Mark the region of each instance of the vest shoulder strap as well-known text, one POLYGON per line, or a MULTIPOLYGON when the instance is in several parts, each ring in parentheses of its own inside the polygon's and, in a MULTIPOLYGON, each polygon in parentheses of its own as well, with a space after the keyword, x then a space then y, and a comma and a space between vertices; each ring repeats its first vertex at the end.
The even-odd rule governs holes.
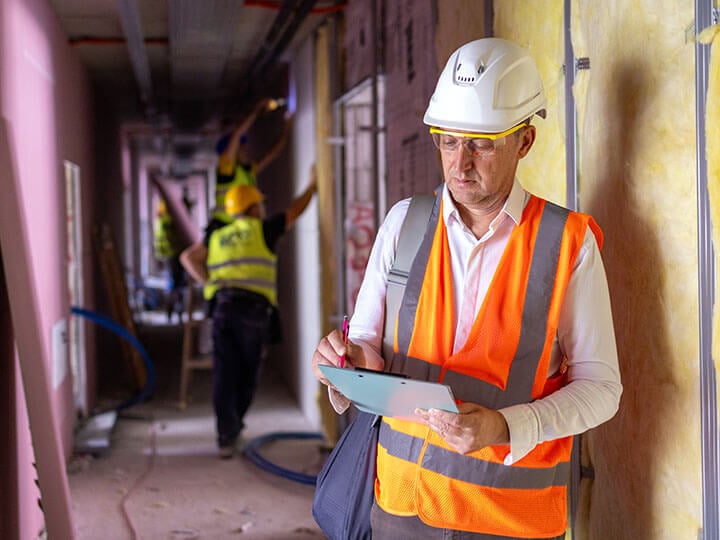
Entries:
POLYGON ((385 322, 383 340, 383 356, 388 366, 387 360, 392 357, 394 346, 395 323, 402 299, 410 269, 423 237, 419 231, 425 231, 430 217, 435 199, 435 195, 414 195, 411 200, 408 210, 399 234, 395 257, 389 273, 386 297, 385 322))

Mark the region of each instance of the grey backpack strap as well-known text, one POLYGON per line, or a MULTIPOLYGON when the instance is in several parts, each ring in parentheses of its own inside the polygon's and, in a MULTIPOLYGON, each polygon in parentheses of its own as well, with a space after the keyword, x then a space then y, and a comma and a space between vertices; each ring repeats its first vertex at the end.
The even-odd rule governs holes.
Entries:
POLYGON ((393 357, 394 346, 395 324, 397 316, 401 303, 410 269, 424 235, 432 210, 435 199, 435 195, 415 195, 411 199, 409 207, 399 234, 395 257, 394 261, 389 273, 386 297, 385 324, 383 339, 383 356, 386 361, 386 369, 389 365, 387 361, 393 357))

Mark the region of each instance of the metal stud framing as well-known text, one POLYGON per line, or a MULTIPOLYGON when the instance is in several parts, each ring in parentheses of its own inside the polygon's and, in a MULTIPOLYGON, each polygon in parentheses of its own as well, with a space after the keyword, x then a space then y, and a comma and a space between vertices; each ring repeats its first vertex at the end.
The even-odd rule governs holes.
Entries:
MULTIPOLYGON (((702 445, 703 507, 703 528, 701 536, 703 540, 720 540, 720 523, 717 518, 720 505, 720 455, 718 438, 717 377, 712 357, 712 322, 714 298, 714 254, 712 242, 712 228, 709 205, 705 131, 705 102, 707 94, 710 50, 709 46, 696 42, 696 123, 698 216, 698 231, 699 329, 702 445)), ((695 28, 697 33, 712 24, 713 13, 712 0, 695 0, 695 28)))
POLYGON ((576 137, 577 121, 573 89, 576 65, 571 37, 571 8, 572 0, 564 0, 564 61, 565 83, 565 110, 566 144, 566 204, 568 208, 574 210, 578 210, 578 195, 577 184, 578 180, 577 167, 577 144, 576 137))

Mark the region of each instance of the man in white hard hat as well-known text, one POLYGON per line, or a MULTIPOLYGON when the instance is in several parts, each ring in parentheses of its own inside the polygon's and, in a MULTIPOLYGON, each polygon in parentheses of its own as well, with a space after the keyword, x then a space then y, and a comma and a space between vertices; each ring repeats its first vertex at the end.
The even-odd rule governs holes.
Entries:
MULTIPOLYGON (((590 216, 566 210, 525 191, 515 176, 518 163, 531 150, 537 134, 531 119, 545 116, 546 101, 540 75, 528 52, 507 40, 488 38, 471 42, 454 51, 440 77, 424 117, 441 158, 445 184, 439 187, 425 236, 414 260, 394 328, 394 352, 383 359, 382 350, 388 276, 410 200, 400 201, 390 210, 378 234, 357 300, 348 341, 336 330, 321 340, 311 360, 316 378, 328 385, 318 365, 355 367, 389 371, 451 386, 460 414, 437 410, 417 410, 414 421, 384 417, 380 427, 374 502, 370 516, 373 539, 417 538, 444 539, 564 538, 567 525, 567 492, 572 437, 608 420, 615 414, 622 391, 608 289, 600 252, 603 234, 590 216)), ((338 413, 348 407, 348 400, 331 388, 330 398, 338 413)))

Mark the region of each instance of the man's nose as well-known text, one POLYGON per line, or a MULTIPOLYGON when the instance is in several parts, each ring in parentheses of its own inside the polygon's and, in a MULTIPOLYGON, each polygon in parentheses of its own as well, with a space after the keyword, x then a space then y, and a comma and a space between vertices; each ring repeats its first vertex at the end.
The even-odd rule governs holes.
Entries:
POLYGON ((473 157, 472 153, 465 144, 460 144, 455 151, 455 158, 457 162, 458 168, 461 170, 466 170, 472 167, 473 163, 473 157))

